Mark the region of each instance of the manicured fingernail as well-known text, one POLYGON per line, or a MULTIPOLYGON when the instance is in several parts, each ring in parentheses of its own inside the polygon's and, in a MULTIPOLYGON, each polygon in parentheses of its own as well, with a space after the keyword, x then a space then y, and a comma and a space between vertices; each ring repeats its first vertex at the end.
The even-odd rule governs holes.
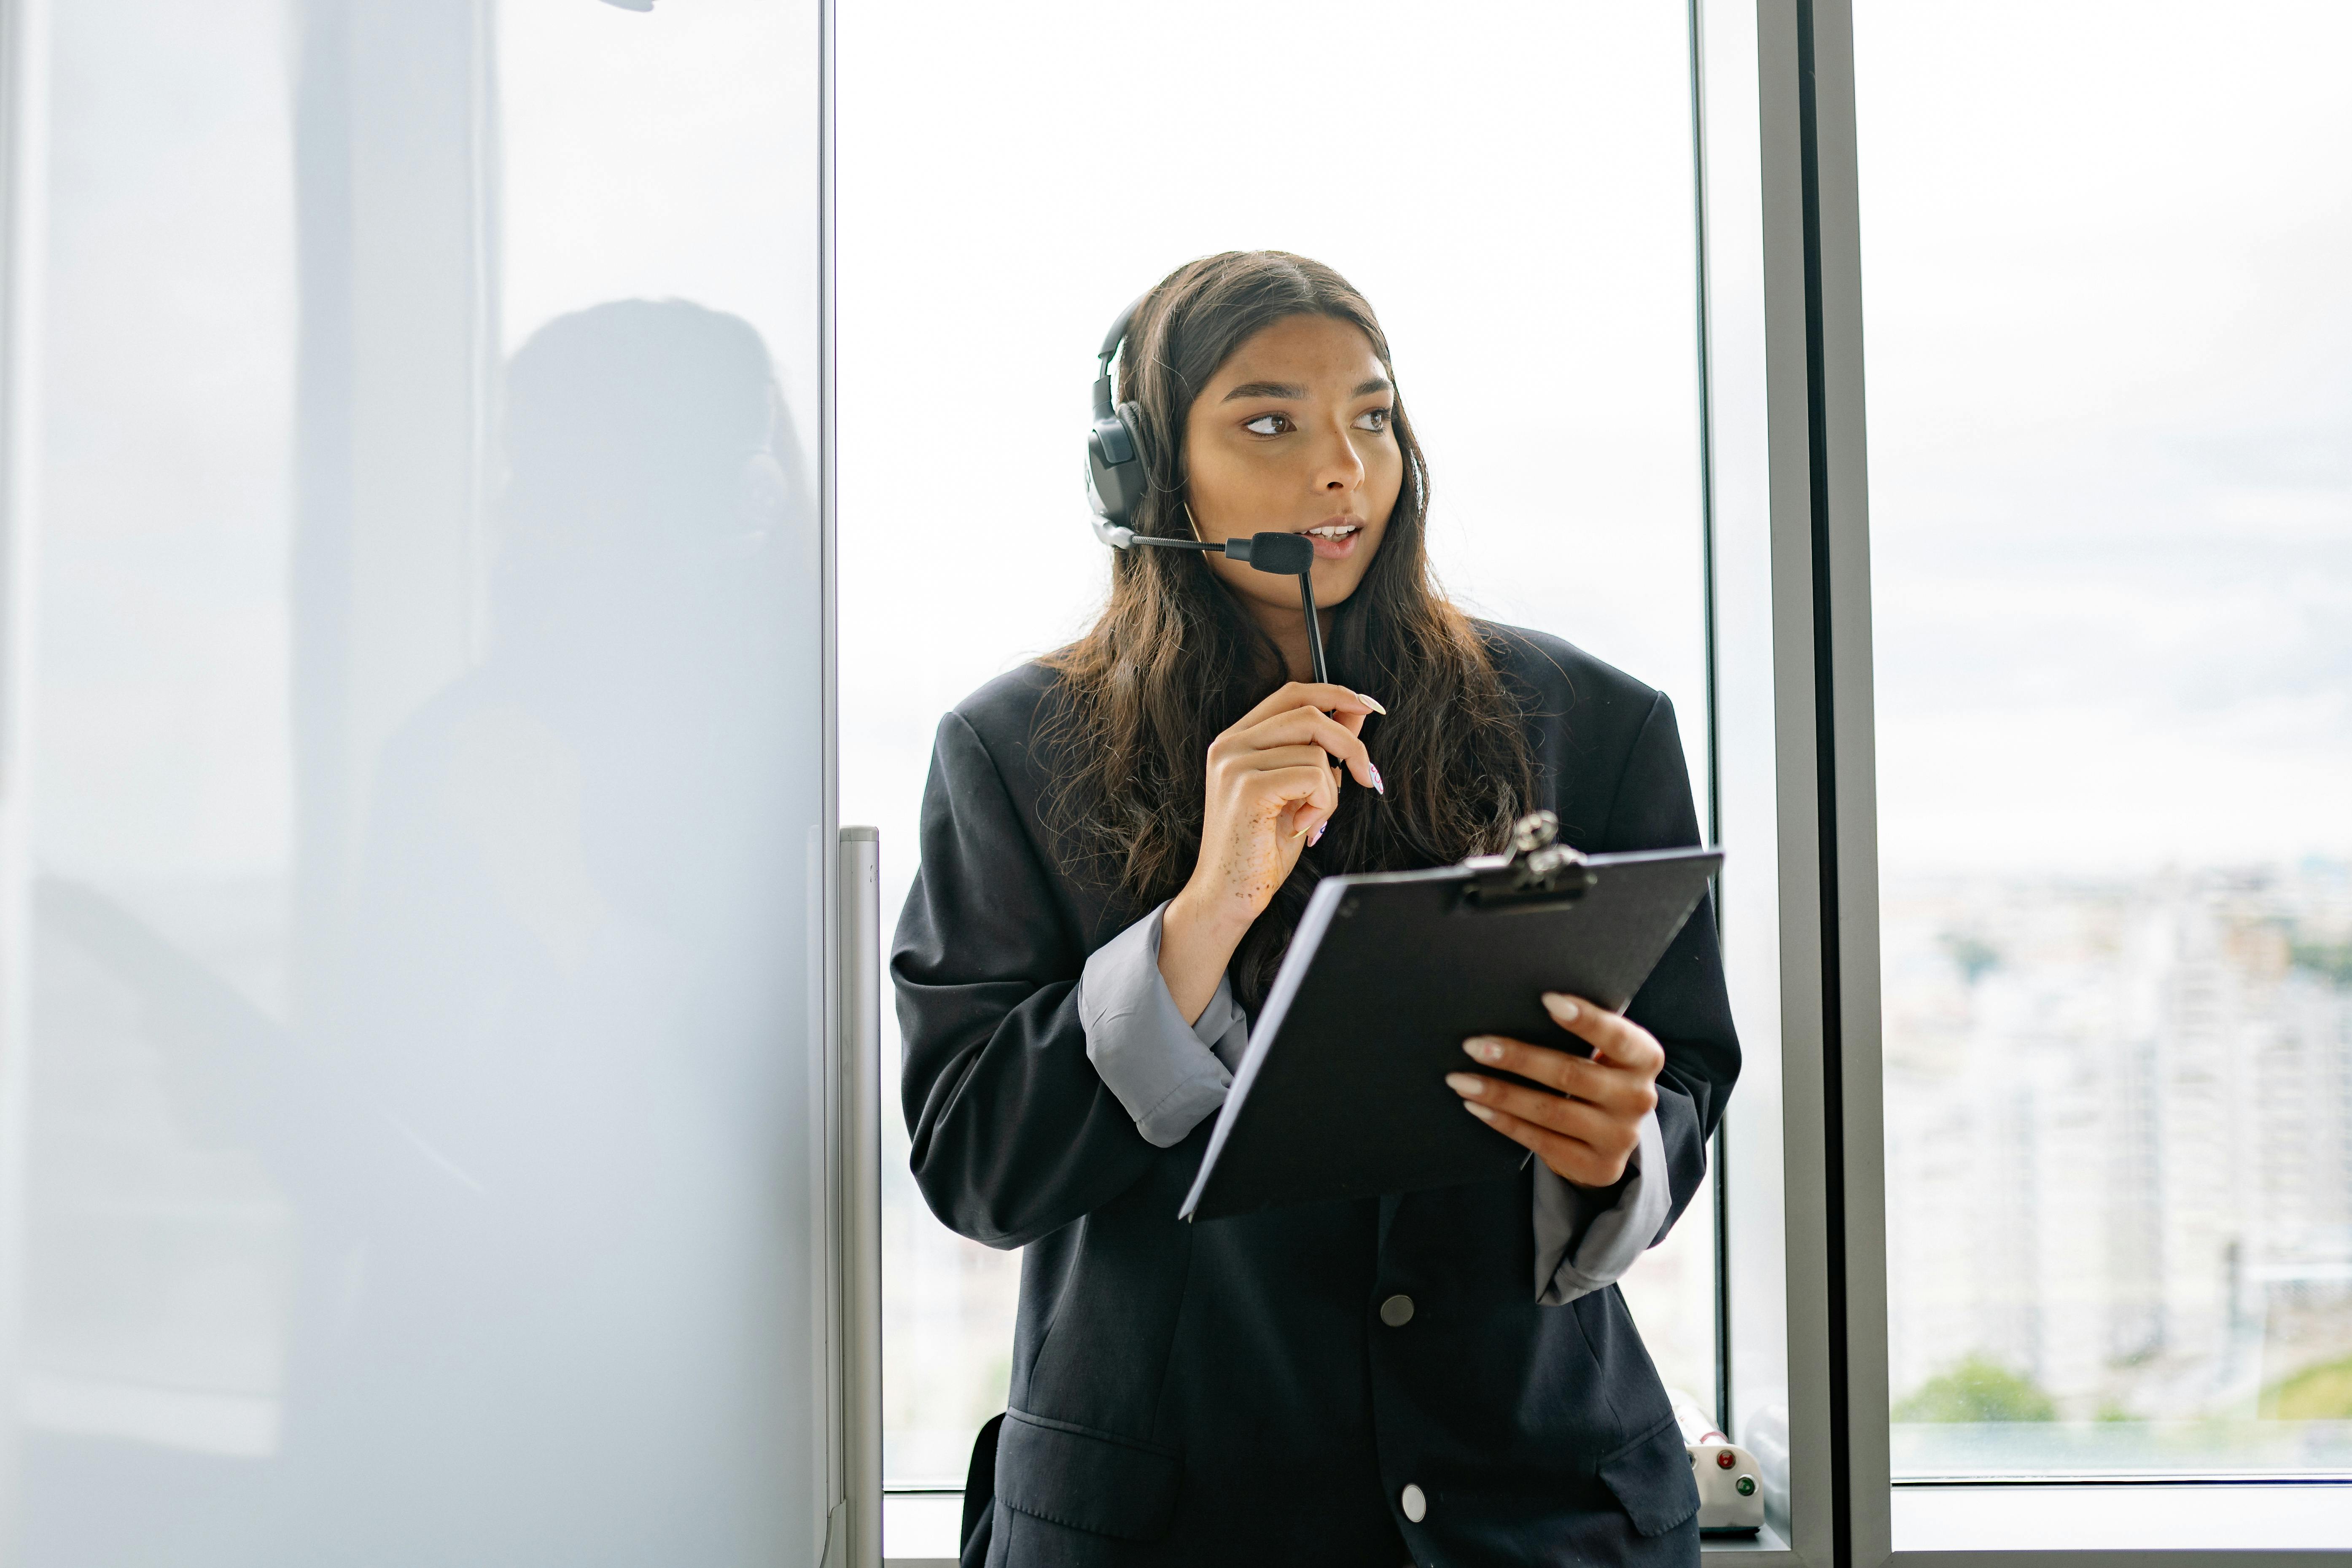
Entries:
POLYGON ((1368 763, 1368 768, 1370 773, 1372 786, 1376 792, 1384 795, 1385 792, 1382 777, 1376 764, 1368 763))
POLYGON ((1450 1073, 1445 1076, 1445 1083, 1460 1094, 1470 1097, 1475 1097, 1485 1093, 1485 1080, 1465 1073, 1450 1073))
POLYGON ((1328 822, 1318 825, 1314 828, 1312 836, 1308 841, 1308 847, 1312 847, 1318 845, 1328 827, 1328 822))
POLYGON ((1465 1110, 1484 1121, 1492 1122, 1494 1119, 1494 1113, 1487 1108, 1474 1101, 1465 1100, 1464 1105, 1465 1110))
POLYGON ((1576 1000, 1562 994, 1546 993, 1542 999, 1562 1022, 1574 1018, 1580 1010, 1576 1000))
POLYGON ((1373 712, 1383 716, 1387 715, 1387 709, 1376 700, 1368 695, 1357 692, 1358 700, 1373 712))
POLYGON ((1309 830, 1307 828, 1302 827, 1293 835, 1294 841, 1300 837, 1304 837, 1309 830))
POLYGON ((1499 1062, 1505 1054, 1501 1042, 1487 1037, 1475 1037, 1464 1042, 1464 1047, 1466 1052, 1478 1059, 1491 1063, 1499 1062))

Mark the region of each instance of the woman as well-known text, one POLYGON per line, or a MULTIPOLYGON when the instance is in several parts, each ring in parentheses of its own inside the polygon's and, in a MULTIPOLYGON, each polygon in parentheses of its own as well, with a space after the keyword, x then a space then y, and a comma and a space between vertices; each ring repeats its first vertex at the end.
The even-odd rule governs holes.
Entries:
POLYGON ((1306 628, 1293 583, 1214 556, 1138 548, 1116 555, 1108 605, 1079 642, 986 685, 942 721, 922 813, 921 862, 894 951, 915 1176, 944 1222, 989 1246, 1026 1247, 1010 1399, 992 1469, 976 1457, 967 1565, 1696 1562, 1696 1490, 1667 1399, 1612 1281, 1693 1197, 1738 1059, 1709 909, 1695 914, 1623 1017, 1551 995, 1549 1013, 1595 1048, 1591 1059, 1518 1042, 1474 1039, 1450 1084, 1470 1112, 1535 1154, 1515 1178, 1192 1224, 1176 1219, 1227 1083, 1312 883, 1323 873, 1437 866, 1498 847, 1517 815, 1551 808, 1566 839, 1591 852, 1693 844, 1698 837, 1672 710, 1664 697, 1553 637, 1472 621, 1437 595, 1425 563, 1426 473, 1370 307, 1329 268, 1278 252, 1222 254, 1179 268, 1140 302, 1121 355, 1120 400, 1137 403, 1151 486, 1134 521, 1138 534, 1215 539, 1277 529, 1311 533, 1334 685, 1308 684, 1306 628), (1561 1090, 1547 1095, 1467 1069, 1497 1066, 1561 1090))

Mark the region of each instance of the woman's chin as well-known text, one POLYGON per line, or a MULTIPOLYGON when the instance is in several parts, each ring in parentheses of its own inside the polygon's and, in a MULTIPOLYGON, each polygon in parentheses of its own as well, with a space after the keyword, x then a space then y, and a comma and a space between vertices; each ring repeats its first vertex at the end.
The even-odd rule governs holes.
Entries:
POLYGON ((1319 560, 1312 574, 1316 603, 1319 609, 1329 610, 1346 603, 1360 586, 1369 568, 1370 558, 1367 555, 1355 559, 1327 564, 1319 560))

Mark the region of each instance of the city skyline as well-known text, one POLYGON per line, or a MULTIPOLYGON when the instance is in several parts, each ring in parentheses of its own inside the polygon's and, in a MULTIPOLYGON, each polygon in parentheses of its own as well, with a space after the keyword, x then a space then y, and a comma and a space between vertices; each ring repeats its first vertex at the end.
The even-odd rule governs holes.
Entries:
POLYGON ((2108 877, 1916 876, 1888 879, 1884 900, 1890 1381, 1897 1409, 1971 1360, 2005 1368, 2049 1399, 2045 1418, 2116 1423, 2273 1420, 2297 1377, 2352 1359, 2352 995, 2340 965, 2352 952, 2352 865, 2315 857, 2287 866, 2210 867, 2108 877))

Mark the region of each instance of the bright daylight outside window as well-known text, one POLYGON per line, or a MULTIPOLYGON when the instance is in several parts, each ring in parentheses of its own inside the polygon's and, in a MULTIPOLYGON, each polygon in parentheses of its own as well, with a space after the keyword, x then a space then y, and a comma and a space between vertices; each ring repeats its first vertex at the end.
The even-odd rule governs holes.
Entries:
MULTIPOLYGON (((1530 5, 1453 13, 1423 5, 934 8, 876 4, 844 8, 840 43, 842 819, 880 825, 886 925, 895 920, 914 868, 916 813, 938 717, 989 678, 1074 637, 1101 600, 1108 563, 1089 530, 1079 463, 1096 346, 1119 309, 1181 262, 1225 247, 1284 247, 1331 263, 1365 291, 1381 314, 1433 470, 1432 551, 1447 588, 1479 614, 1560 634, 1671 695, 1695 782, 1706 779, 1688 46, 1682 7, 1530 5)), ((1005 1401, 1018 1262, 946 1232, 914 1189, 895 1094, 896 1026, 886 1025, 885 1283, 886 1478, 894 1488, 960 1488, 975 1429, 1005 1401)), ((1666 1384, 1714 1405, 1712 1237, 1704 1199, 1622 1284, 1666 1384)))
POLYGON ((1859 5, 1855 20, 1867 343, 1882 877, 1893 1469, 1904 1479, 2352 1475, 2352 11, 2266 0, 2216 12, 2178 5, 1859 5))

